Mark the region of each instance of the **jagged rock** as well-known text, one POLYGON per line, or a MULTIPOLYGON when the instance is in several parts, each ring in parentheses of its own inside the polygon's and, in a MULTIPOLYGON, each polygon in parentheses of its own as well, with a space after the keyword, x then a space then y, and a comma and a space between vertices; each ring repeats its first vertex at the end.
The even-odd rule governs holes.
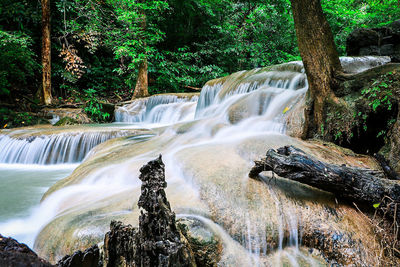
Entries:
POLYGON ((138 206, 144 209, 141 213, 139 220, 139 227, 136 231, 132 226, 124 226, 119 222, 112 222, 110 232, 106 234, 104 245, 106 266, 124 266, 128 267, 139 266, 196 266, 192 252, 187 241, 178 229, 176 225, 175 216, 174 212, 172 212, 164 190, 168 184, 165 181, 165 167, 160 156, 158 159, 151 161, 140 169, 140 180, 142 180, 141 195, 139 199, 138 206))
POLYGON ((3 267, 49 267, 53 265, 38 257, 38 255, 30 249, 27 245, 19 243, 15 239, 3 237, 4 236, 0 235, 0 266, 3 267))
POLYGON ((139 207, 144 209, 139 219, 139 227, 136 239, 137 248, 136 253, 136 264, 139 266, 193 266, 191 256, 181 239, 181 235, 176 226, 175 217, 175 213, 172 212, 164 190, 167 186, 165 179, 165 167, 160 155, 158 159, 151 161, 140 169, 141 174, 138 178, 142 181, 141 194, 138 204, 139 207))
POLYGON ((131 267, 136 266, 135 263, 136 239, 135 239, 137 231, 130 225, 124 225, 120 222, 112 221, 110 227, 110 231, 105 235, 104 246, 104 260, 107 264, 106 265, 107 267, 116 266, 120 266, 131 267))
POLYGON ((83 251, 78 251, 74 252, 71 256, 69 255, 66 256, 57 263, 57 267, 98 267, 102 266, 99 249, 97 245, 95 245, 82 252, 83 251))

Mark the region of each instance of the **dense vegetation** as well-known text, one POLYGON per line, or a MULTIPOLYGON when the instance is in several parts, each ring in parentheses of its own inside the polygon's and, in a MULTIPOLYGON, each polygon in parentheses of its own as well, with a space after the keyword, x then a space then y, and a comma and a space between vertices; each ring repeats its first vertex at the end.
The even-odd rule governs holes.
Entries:
MULTIPOLYGON (((52 89, 54 99, 61 102, 80 102, 84 99, 106 98, 110 100, 126 100, 130 98, 136 82, 138 65, 145 57, 148 62, 150 93, 175 92, 184 91, 187 86, 200 87, 208 80, 240 70, 264 66, 299 59, 293 20, 289 0, 262 1, 258 0, 155 0, 148 1, 120 0, 52 0, 51 5, 52 79, 52 89), (146 16, 147 27, 143 29, 140 24, 140 17, 142 13, 146 16)), ((0 94, 2 101, 11 102, 19 99, 28 98, 35 103, 41 83, 40 52, 41 48, 41 8, 40 1, 19 0, 1 0, 0 6, 0 94)), ((333 1, 323 0, 322 5, 333 31, 340 55, 345 54, 345 38, 354 28, 363 27, 381 26, 397 19, 396 14, 400 14, 400 8, 397 0, 382 1, 378 0, 343 0, 333 1)))

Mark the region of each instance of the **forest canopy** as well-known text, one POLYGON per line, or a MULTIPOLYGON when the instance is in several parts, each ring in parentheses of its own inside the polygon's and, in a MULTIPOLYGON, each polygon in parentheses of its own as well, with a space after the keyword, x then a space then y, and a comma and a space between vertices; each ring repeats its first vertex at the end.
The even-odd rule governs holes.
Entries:
MULTIPOLYGON (((187 87, 200 87, 208 80, 241 70, 265 66, 300 59, 289 0, 274 0, 270 1, 252 0, 157 0, 145 1, 123 0, 51 0, 52 84, 53 97, 57 100, 74 100, 84 97, 114 98, 127 99, 132 95, 138 75, 138 65, 145 57, 148 62, 149 86, 149 93, 182 92, 187 87), (146 27, 142 29, 140 17, 145 15, 146 27)), ((0 92, 2 99, 15 99, 25 95, 35 96, 41 85, 40 57, 41 53, 41 1, 17 0, 2 0, 0 4, 0 72, 0 92)), ((397 0, 380 1, 340 0, 334 1, 322 0, 322 6, 335 37, 335 41, 340 55, 345 55, 345 39, 354 28, 383 26, 397 19, 396 14, 400 14, 400 8, 397 0)))

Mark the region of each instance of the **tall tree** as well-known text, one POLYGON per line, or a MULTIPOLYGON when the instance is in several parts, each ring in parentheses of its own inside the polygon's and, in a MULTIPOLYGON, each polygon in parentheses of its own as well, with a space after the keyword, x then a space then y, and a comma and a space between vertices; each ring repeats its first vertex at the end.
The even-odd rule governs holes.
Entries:
MULTIPOLYGON (((139 67, 137 80, 135 88, 132 99, 143 97, 145 97, 149 95, 148 88, 148 65, 146 51, 146 45, 145 34, 147 25, 146 24, 146 15, 144 10, 140 8, 139 12, 139 16, 138 18, 140 22, 140 30, 141 32, 138 37, 142 39, 144 48, 142 52, 143 54, 143 58, 139 64, 139 67)), ((137 1, 142 4, 146 1, 144 0, 137 1)))
POLYGON ((50 19, 50 0, 41 0, 42 10, 42 93, 43 91, 42 101, 45 105, 49 105, 52 101, 51 88, 51 52, 50 19))
POLYGON ((320 0, 291 0, 293 14, 299 49, 307 76, 309 85, 309 89, 307 95, 307 107, 305 113, 306 119, 303 132, 304 138, 312 137, 316 133, 320 134, 323 130, 324 118, 324 109, 328 101, 332 101, 336 102, 339 100, 335 97, 334 90, 339 84, 335 76, 343 71, 341 65, 334 41, 331 29, 322 10, 321 4, 320 0))
POLYGON ((159 27, 162 12, 168 9, 168 2, 165 0, 108 0, 114 9, 118 22, 124 26, 113 30, 108 36, 111 45, 113 45, 115 53, 117 59, 121 60, 119 71, 120 74, 130 72, 130 78, 126 81, 128 85, 133 87, 133 80, 136 84, 133 98, 148 96, 148 65, 153 63, 157 52, 156 44, 164 39, 164 34, 159 27))

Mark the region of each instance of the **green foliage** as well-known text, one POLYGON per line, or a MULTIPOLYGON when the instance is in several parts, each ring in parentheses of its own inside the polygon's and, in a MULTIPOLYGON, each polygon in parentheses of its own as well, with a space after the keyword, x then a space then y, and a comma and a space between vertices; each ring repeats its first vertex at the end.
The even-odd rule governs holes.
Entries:
POLYGON ((356 0, 337 0, 333 1, 327 0, 322 0, 321 3, 333 32, 338 51, 340 55, 345 55, 346 41, 347 36, 355 29, 360 27, 367 28, 384 26, 400 18, 399 16, 400 12, 400 5, 398 4, 398 0, 387 0, 383 1, 379 0, 368 0, 364 1, 356 0))
POLYGON ((15 112, 7 108, 0 108, 0 125, 1 129, 8 128, 12 128, 17 127, 34 125, 39 124, 46 124, 49 122, 48 121, 41 118, 33 115, 27 112, 15 112))
POLYGON ((379 108, 384 108, 388 110, 392 110, 392 104, 391 100, 393 96, 393 94, 389 86, 391 74, 386 74, 388 75, 383 75, 380 80, 375 81, 371 86, 367 88, 362 90, 361 94, 369 100, 370 102, 369 104, 374 112, 379 108))
POLYGON ((9 95, 13 87, 18 87, 27 85, 29 79, 40 66, 35 62, 35 56, 30 47, 31 45, 31 40, 30 38, 19 33, 13 33, 0 30, 0 95, 9 95))
POLYGON ((85 112, 86 112, 93 121, 100 122, 106 121, 110 116, 110 114, 106 112, 103 111, 103 107, 102 105, 96 97, 95 95, 96 91, 93 89, 85 89, 84 92, 83 99, 85 103, 84 107, 83 107, 85 112))
MULTIPOLYGON (((113 97, 117 94, 126 98, 131 95, 136 82, 138 65, 144 58, 148 58, 150 93, 173 92, 181 92, 188 86, 201 87, 208 80, 241 70, 265 66, 300 59, 296 43, 296 38, 289 0, 274 0, 270 1, 254 0, 109 0, 102 1, 92 0, 53 0, 52 5, 52 81, 53 95, 69 102, 80 102, 72 99, 86 94, 86 90, 95 90, 91 94, 98 99, 113 97), (142 26, 145 17, 146 27, 142 26)), ((18 0, 1 0, 0 5, 0 94, 4 96, 16 91, 22 91, 17 95, 34 95, 41 85, 40 61, 41 39, 41 12, 40 1, 18 0)), ((322 5, 332 29, 341 55, 345 54, 345 40, 349 33, 357 27, 371 27, 385 25, 399 18, 400 10, 396 0, 381 1, 377 0, 339 0, 335 1, 323 0, 322 5)), ((377 108, 383 103, 377 102, 372 105, 377 108)), ((16 98, 12 94, 9 99, 16 98)), ((98 109, 94 105, 92 110, 98 109)))

